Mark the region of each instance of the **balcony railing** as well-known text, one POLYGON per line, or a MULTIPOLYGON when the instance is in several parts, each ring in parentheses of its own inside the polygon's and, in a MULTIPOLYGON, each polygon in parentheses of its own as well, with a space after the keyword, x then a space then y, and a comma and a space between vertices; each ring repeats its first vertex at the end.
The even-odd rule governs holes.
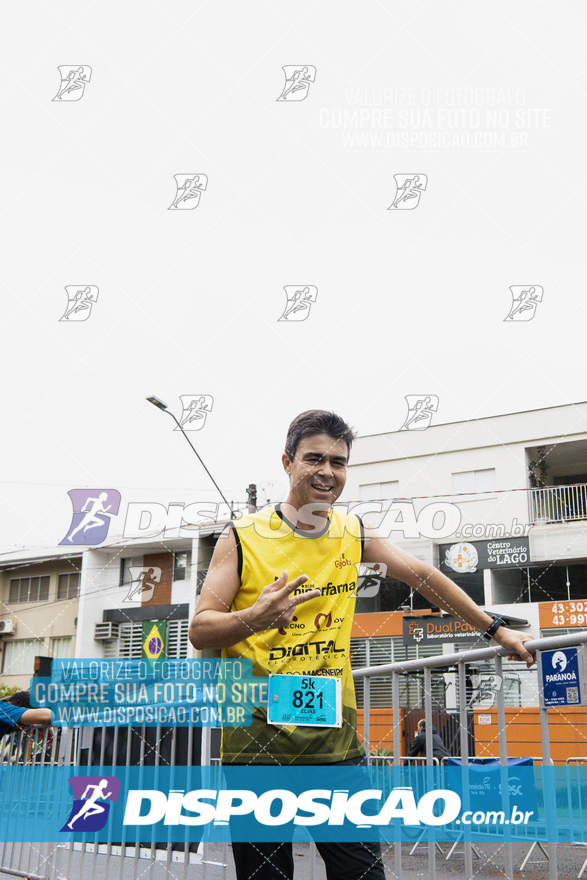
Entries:
POLYGON ((575 484, 575 485, 548 487, 529 490, 529 515, 531 523, 549 522, 547 523, 564 522, 587 519, 587 484, 575 484))

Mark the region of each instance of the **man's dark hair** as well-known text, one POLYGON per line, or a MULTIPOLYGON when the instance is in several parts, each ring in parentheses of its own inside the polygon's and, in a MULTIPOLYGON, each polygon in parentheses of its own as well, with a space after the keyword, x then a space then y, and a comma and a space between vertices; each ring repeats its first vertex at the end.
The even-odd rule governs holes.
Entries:
POLYGON ((289 426, 285 444, 285 453, 292 462, 300 442, 306 437, 313 436, 323 433, 337 440, 342 440, 346 442, 349 454, 356 433, 343 419, 333 412, 321 410, 308 410, 296 416, 289 426))
POLYGON ((4 701, 20 708, 28 709, 32 708, 30 702, 30 690, 22 690, 16 692, 8 697, 6 697, 4 701))

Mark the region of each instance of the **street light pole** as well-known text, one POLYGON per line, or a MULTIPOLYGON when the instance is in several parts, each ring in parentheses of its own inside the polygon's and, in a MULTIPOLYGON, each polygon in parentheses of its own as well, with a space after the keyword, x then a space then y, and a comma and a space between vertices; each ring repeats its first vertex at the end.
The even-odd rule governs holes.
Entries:
POLYGON ((231 518, 235 519, 236 515, 232 507, 227 500, 197 451, 195 447, 187 435, 179 421, 176 418, 168 409, 167 405, 160 399, 155 396, 145 398, 151 403, 158 408, 172 417, 181 432, 187 441, 216 488, 229 509, 231 514, 231 518))

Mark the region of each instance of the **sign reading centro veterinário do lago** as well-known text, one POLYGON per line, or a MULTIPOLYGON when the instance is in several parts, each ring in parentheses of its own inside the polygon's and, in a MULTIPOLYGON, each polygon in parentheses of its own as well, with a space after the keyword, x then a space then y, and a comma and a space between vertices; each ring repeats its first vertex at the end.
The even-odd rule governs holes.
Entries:
POLYGON ((464 541, 439 545, 439 569, 445 573, 456 572, 463 574, 473 573, 478 570, 510 567, 527 566, 530 555, 528 538, 511 538, 477 541, 464 541))

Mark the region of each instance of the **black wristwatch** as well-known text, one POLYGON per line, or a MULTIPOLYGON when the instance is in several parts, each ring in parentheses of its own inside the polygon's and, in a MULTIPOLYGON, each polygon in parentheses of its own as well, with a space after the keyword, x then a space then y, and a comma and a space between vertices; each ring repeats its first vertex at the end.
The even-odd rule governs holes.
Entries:
POLYGON ((491 641, 494 635, 499 628, 506 625, 504 621, 500 617, 495 617, 492 622, 484 633, 482 633, 483 638, 487 640, 487 641, 491 641))

